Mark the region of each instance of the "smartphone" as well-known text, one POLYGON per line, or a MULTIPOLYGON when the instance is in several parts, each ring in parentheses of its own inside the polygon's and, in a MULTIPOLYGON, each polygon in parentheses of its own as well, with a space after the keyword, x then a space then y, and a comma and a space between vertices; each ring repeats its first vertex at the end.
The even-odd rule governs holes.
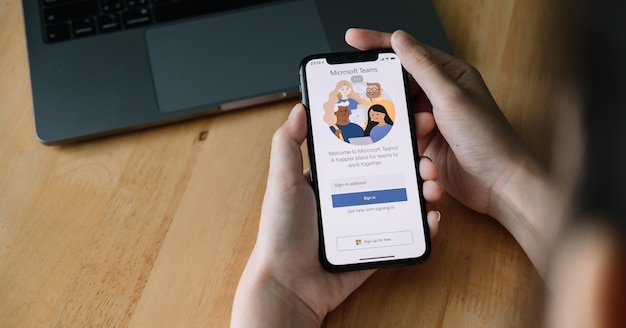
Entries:
POLYGON ((408 88, 408 76, 396 54, 389 50, 366 51, 324 54, 308 56, 300 63, 300 85, 303 103, 306 108, 308 124, 307 145, 310 164, 311 182, 316 195, 318 214, 320 261, 326 270, 334 272, 412 264, 424 261, 430 255, 430 241, 420 175, 418 171, 419 158, 412 111, 408 88))

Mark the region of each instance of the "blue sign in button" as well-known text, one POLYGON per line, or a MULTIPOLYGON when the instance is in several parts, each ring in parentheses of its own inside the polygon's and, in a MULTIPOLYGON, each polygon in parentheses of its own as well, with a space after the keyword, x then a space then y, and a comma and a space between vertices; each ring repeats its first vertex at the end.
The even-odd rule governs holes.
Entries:
POLYGON ((405 188, 398 188, 400 189, 379 190, 353 193, 337 194, 332 195, 332 199, 333 207, 340 207, 366 205, 394 202, 407 201, 407 194, 405 188))

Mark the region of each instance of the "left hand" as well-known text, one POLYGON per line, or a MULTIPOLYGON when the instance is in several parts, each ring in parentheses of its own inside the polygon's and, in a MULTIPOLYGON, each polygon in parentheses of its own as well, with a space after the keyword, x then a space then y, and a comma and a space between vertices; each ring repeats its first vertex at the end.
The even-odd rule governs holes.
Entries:
MULTIPOLYGON (((345 298, 365 281, 375 270, 356 271, 341 273, 329 273, 321 267, 318 256, 319 249, 316 202, 314 192, 310 185, 308 171, 303 174, 302 154, 300 147, 306 137, 307 130, 304 106, 297 103, 288 119, 275 133, 272 142, 269 174, 256 244, 239 283, 233 307, 231 326, 247 326, 251 323, 261 326, 320 326, 326 314, 338 306, 345 298)), ((421 175, 425 182, 423 187, 425 199, 430 202, 437 201, 444 191, 436 181, 439 174, 438 169, 430 159, 424 158, 420 162, 421 175)), ((428 213, 428 222, 432 236, 437 233, 440 214, 433 211, 428 213)))

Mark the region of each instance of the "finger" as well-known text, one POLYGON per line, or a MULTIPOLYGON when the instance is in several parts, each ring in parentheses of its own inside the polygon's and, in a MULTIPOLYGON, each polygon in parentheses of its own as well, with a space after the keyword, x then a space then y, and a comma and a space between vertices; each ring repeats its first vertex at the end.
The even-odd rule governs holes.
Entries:
POLYGON ((414 114, 415 120, 415 124, 416 134, 418 139, 422 138, 432 132, 436 126, 434 118, 432 113, 426 112, 419 112, 414 114))
POLYGON ((435 120, 433 114, 430 112, 418 112, 414 114, 415 116, 415 127, 417 140, 418 152, 419 155, 423 155, 431 142, 433 137, 436 126, 435 120))
POLYGON ((393 33, 390 40, 393 49, 399 57, 404 67, 413 77, 432 102, 434 97, 439 97, 447 95, 451 92, 456 92, 459 88, 448 72, 444 70, 443 66, 455 60, 453 57, 435 49, 422 44, 418 42, 405 32, 400 30, 393 33))
POLYGON ((304 178, 308 181, 310 181, 310 168, 306 168, 303 172, 303 174, 304 178))
POLYGON ((270 165, 268 182, 277 181, 289 184, 302 179, 303 166, 302 163, 302 155, 300 146, 306 138, 307 129, 306 124, 305 110, 303 104, 297 104, 292 110, 288 118, 283 124, 274 134, 272 140, 272 146, 270 156, 270 165))
POLYGON ((423 156, 420 158, 419 167, 420 175, 423 180, 437 180, 439 177, 439 168, 429 157, 423 156))
POLYGON ((422 156, 420 160, 419 167, 420 175, 423 181, 422 189, 424 197, 427 202, 435 202, 440 200, 443 194, 444 189, 441 184, 436 181, 439 177, 439 168, 430 158, 422 156))
POLYGON ((345 36, 345 41, 351 46, 360 50, 364 50, 386 48, 391 48, 390 35, 391 34, 372 30, 353 28, 351 28, 346 31, 345 36))
POLYGON ((441 218, 441 213, 438 211, 429 211, 427 215, 427 220, 429 228, 430 236, 431 238, 437 235, 441 218))
POLYGON ((439 201, 442 197, 444 190, 441 184, 435 181, 431 180, 427 180, 423 182, 422 190, 424 198, 427 202, 431 203, 439 201))

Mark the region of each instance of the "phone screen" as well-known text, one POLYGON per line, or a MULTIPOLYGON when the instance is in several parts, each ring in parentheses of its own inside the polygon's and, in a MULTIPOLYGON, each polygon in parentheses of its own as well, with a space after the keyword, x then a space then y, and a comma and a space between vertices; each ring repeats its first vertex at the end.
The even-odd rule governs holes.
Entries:
POLYGON ((321 261, 327 269, 335 271, 396 265, 423 261, 430 252, 429 240, 418 168, 418 157, 412 112, 408 104, 406 75, 396 54, 388 51, 371 51, 349 54, 322 55, 307 57, 301 64, 301 86, 309 123, 308 145, 312 182, 317 196, 319 216, 321 261))

